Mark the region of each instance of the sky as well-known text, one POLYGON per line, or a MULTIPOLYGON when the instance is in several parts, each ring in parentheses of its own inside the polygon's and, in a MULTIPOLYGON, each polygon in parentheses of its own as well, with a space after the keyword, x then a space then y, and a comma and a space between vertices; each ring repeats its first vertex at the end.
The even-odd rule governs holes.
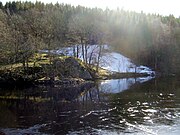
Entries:
MULTIPOLYGON (((176 17, 180 17, 180 0, 39 0, 37 1, 41 1, 45 3, 51 3, 49 2, 55 3, 59 2, 57 3, 66 3, 70 4, 75 5, 75 6, 80 5, 88 7, 98 7, 104 9, 105 9, 108 7, 110 9, 117 9, 117 7, 122 8, 126 10, 139 12, 143 11, 145 13, 154 13, 162 15, 167 15, 172 14, 176 17)), ((4 3, 7 1, 15 1, 13 0, 0 0, 1 1, 4 3)), ((37 0, 28 0, 26 1, 30 1, 34 2, 37 0)))

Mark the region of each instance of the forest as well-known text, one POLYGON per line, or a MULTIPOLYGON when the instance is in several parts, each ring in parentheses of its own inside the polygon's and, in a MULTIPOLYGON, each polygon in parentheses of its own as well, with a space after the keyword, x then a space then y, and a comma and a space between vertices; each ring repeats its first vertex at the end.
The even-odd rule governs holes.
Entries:
MULTIPOLYGON (((18 63, 23 63, 23 66, 29 67, 28 66, 29 61, 36 61, 34 56, 38 51, 43 49, 50 50, 56 49, 67 46, 81 44, 84 48, 88 45, 98 45, 100 46, 106 44, 110 45, 113 50, 131 58, 136 65, 145 65, 151 68, 155 71, 165 74, 180 74, 180 16, 178 19, 172 15, 167 16, 163 16, 156 14, 152 14, 138 13, 121 9, 111 10, 107 8, 105 10, 98 8, 90 8, 57 3, 55 4, 45 4, 41 2, 17 2, 8 2, 3 5, 1 1, 0 4, 0 66, 18 63)), ((75 57, 78 57, 78 53, 76 53, 75 57)))

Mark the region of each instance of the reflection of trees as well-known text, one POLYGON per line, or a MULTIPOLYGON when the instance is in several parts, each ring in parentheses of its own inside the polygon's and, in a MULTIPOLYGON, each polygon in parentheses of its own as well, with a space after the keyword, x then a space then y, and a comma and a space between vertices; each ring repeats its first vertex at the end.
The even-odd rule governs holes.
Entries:
MULTIPOLYGON (((76 127, 77 125, 79 128, 83 125, 79 125, 79 120, 76 118, 84 114, 85 108, 83 110, 83 106, 88 105, 88 101, 94 102, 96 100, 95 95, 97 98, 97 91, 99 91, 95 89, 93 82, 88 84, 83 84, 79 86, 68 87, 68 86, 64 87, 60 87, 44 86, 36 88, 30 88, 25 90, 17 91, 6 91, 5 93, 1 92, 0 95, 0 108, 2 108, 1 102, 5 108, 0 112, 0 116, 4 117, 13 118, 18 123, 13 124, 8 118, 3 120, 11 123, 12 127, 17 127, 21 126, 26 127, 32 126, 36 124, 42 124, 47 123, 50 128, 48 132, 55 130, 62 130, 62 133, 66 132, 65 128, 71 127, 71 124, 76 127), (84 99, 83 103, 78 96, 84 99), (53 130, 54 126, 59 128, 53 130), (4 113, 8 111, 12 113, 4 113), (54 125, 53 122, 57 122, 54 125)), ((7 126, 8 123, 3 122, 3 126, 7 126)))
POLYGON ((9 126, 7 127, 16 126, 17 125, 16 118, 13 114, 13 112, 11 112, 7 107, 6 109, 6 105, 4 101, 3 103, 0 99, 0 127, 9 126))
MULTIPOLYGON (((85 131, 90 132, 92 128, 106 130, 120 131, 124 132, 129 126, 138 126, 140 125, 153 126, 153 124, 157 124, 170 125, 174 123, 175 119, 179 118, 179 99, 180 95, 179 90, 180 86, 177 80, 176 81, 170 80, 156 80, 156 84, 154 84, 154 80, 137 86, 134 86, 127 90, 119 93, 106 93, 101 89, 99 89, 100 83, 94 86, 89 85, 89 87, 82 87, 82 89, 77 89, 76 87, 63 89, 58 87, 47 87, 31 88, 24 91, 18 91, 19 99, 8 99, 8 95, 16 95, 17 98, 16 93, 7 92, 6 98, 2 99, 3 92, 1 90, 0 107, 0 124, 8 117, 4 126, 8 126, 17 127, 25 126, 29 127, 38 124, 46 124, 46 126, 40 130, 44 132, 51 133, 53 134, 58 132, 62 134, 67 134, 70 130, 75 131, 80 130, 85 133, 85 131), (11 120, 15 120, 17 122, 10 124, 10 123, 11 120), (32 91, 36 91, 33 95, 32 91), (76 96, 71 96, 72 93, 76 96), (41 101, 40 99, 45 99, 41 101), (66 91, 67 93, 62 92, 66 91)), ((117 84, 122 84, 117 81, 117 84)))
POLYGON ((82 107, 86 107, 93 106, 94 103, 99 103, 101 101, 99 91, 97 84, 95 87, 93 87, 87 91, 86 91, 79 96, 80 97, 76 99, 76 101, 83 104, 84 106, 82 107))

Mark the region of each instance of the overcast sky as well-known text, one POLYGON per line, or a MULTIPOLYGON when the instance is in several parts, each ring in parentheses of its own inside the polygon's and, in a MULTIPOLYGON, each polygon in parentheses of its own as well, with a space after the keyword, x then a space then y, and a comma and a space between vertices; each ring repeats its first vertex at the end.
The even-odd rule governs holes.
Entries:
MULTIPOLYGON (((80 5, 88 7, 97 7, 105 9, 107 7, 111 9, 116 9, 117 7, 132 11, 140 12, 142 11, 146 13, 156 13, 162 15, 167 15, 172 14, 177 17, 179 17, 180 15, 180 0, 39 0, 45 3, 51 3, 49 2, 55 3, 58 1, 58 3, 68 3, 74 5, 80 5)), ((0 0, 1 1, 4 3, 7 1, 13 1, 11 0, 0 0)), ((37 0, 31 0, 30 1, 34 2, 37 0)), ((23 0, 25 1, 27 0, 23 0)))

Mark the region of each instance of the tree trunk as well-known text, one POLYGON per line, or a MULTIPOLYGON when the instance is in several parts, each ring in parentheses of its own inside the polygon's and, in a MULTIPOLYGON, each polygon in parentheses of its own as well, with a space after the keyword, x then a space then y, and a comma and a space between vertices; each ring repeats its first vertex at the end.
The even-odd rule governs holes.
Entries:
POLYGON ((73 56, 76 57, 75 45, 74 47, 73 45, 73 56))
POLYGON ((77 48, 76 51, 77 49, 76 57, 79 58, 79 46, 77 44, 77 48))
POLYGON ((87 44, 85 44, 85 62, 86 64, 88 60, 88 56, 86 55, 88 55, 88 51, 87 44))
POLYGON ((96 72, 99 72, 99 64, 102 51, 102 47, 103 46, 99 45, 100 49, 99 50, 97 62, 96 68, 96 72))

